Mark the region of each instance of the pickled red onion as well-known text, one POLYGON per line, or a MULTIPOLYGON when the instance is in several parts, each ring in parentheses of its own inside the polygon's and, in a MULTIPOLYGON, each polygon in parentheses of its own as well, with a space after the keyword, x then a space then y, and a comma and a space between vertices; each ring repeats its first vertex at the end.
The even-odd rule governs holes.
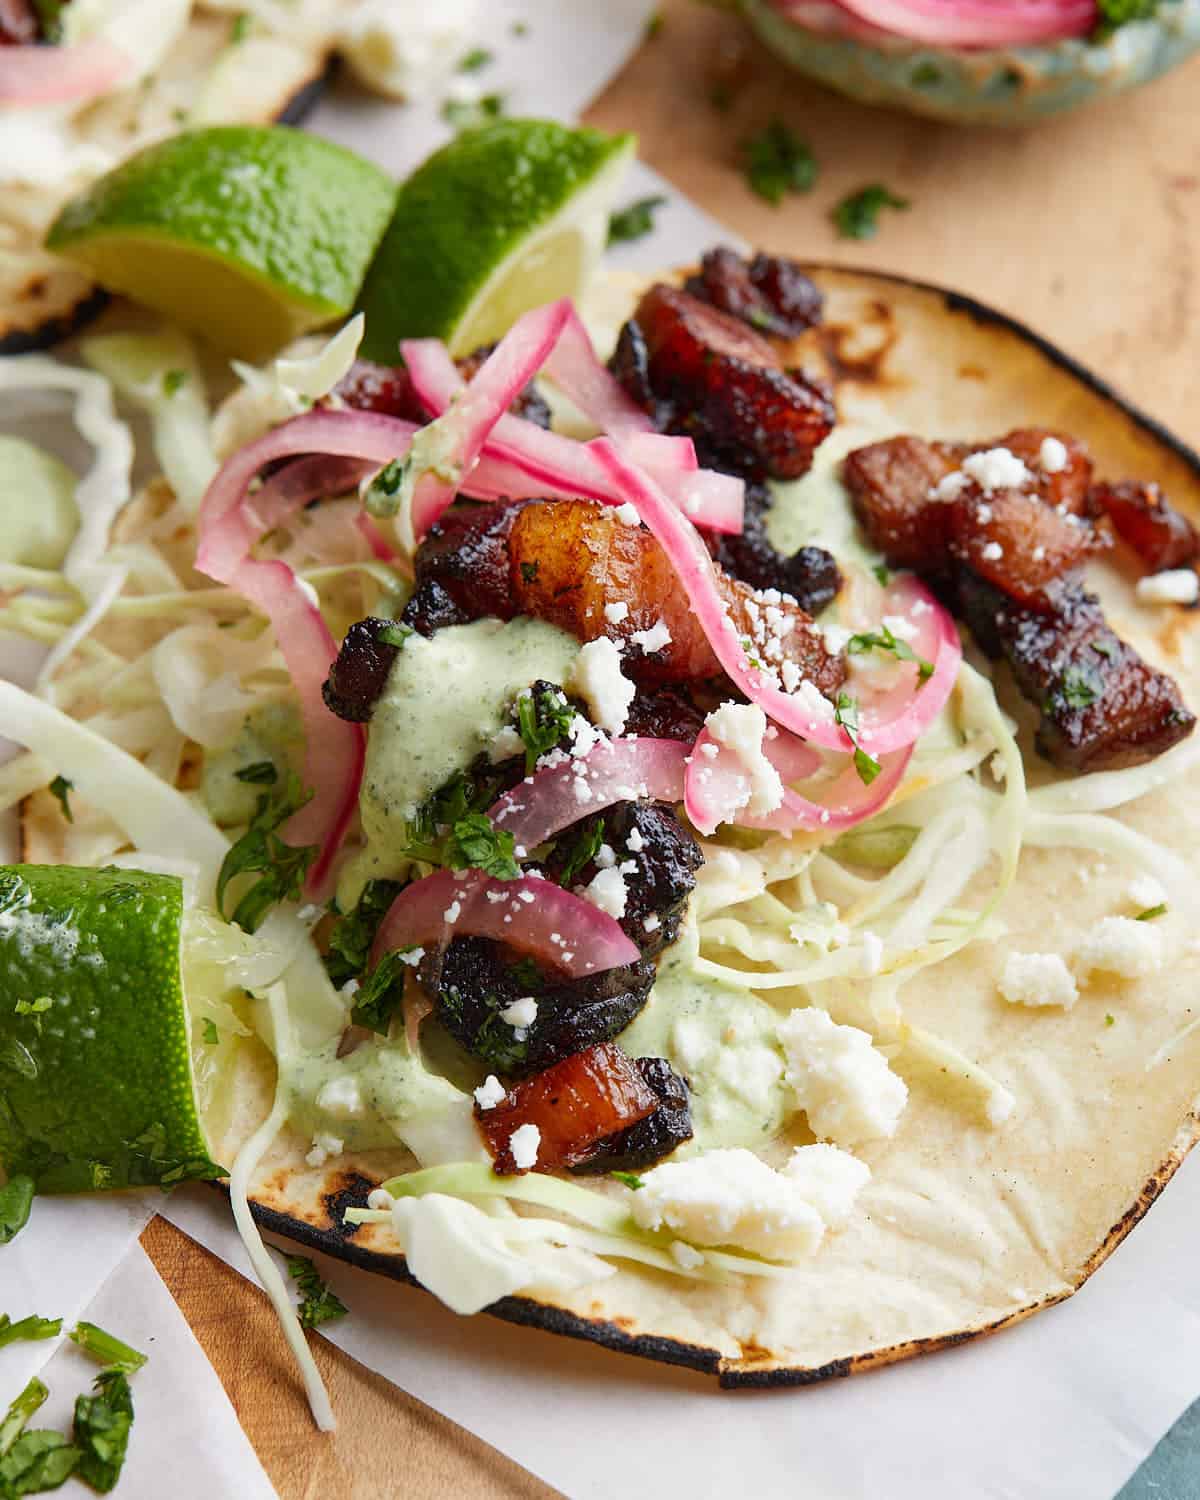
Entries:
POLYGON ((639 433, 654 434, 654 427, 649 417, 633 401, 596 355, 591 339, 573 307, 559 339, 546 364, 546 373, 582 413, 593 421, 598 429, 619 440, 639 433))
MULTIPOLYGON (((852 16, 889 35, 932 46, 969 49, 998 48, 1046 43, 1089 34, 1097 23, 1098 11, 1094 0, 1007 0, 1001 5, 992 0, 837 0, 837 4, 852 16)), ((776 7, 803 26, 805 18, 805 4, 784 2, 776 7)))
POLYGON ((640 952, 613 918, 596 907, 547 880, 527 876, 510 882, 493 879, 476 870, 458 872, 443 870, 408 885, 398 894, 380 925, 370 957, 373 967, 390 951, 418 946, 444 947, 454 936, 480 936, 503 942, 557 968, 572 978, 580 978, 637 961, 640 952))
POLYGON ((131 58, 102 37, 94 37, 74 45, 65 46, 25 45, 0 47, 0 106, 29 107, 60 104, 81 104, 115 89, 132 71, 131 58))
POLYGON ((538 771, 502 797, 489 809, 489 817, 498 828, 511 833, 518 848, 531 850, 581 818, 601 811, 618 801, 648 798, 676 803, 683 799, 687 745, 679 741, 644 737, 627 737, 599 743, 584 757, 570 758, 538 771))
MULTIPOLYGON (((702 834, 709 836, 723 823, 785 833, 799 829, 838 832, 863 821, 884 807, 899 784, 913 752, 912 745, 881 758, 880 770, 868 786, 862 780, 851 758, 834 781, 821 784, 819 801, 785 786, 781 805, 769 814, 754 816, 743 810, 749 788, 748 777, 737 754, 716 740, 705 728, 696 741, 686 776, 685 809, 689 818, 702 834)), ((763 752, 785 779, 792 779, 789 767, 799 763, 789 759, 790 750, 779 753, 779 742, 768 738, 763 741, 763 752)))
MULTIPOLYGON (((758 704, 777 725, 827 749, 853 750, 855 743, 835 719, 833 707, 810 684, 803 694, 787 693, 761 669, 752 667, 717 587, 715 566, 696 530, 644 470, 639 470, 610 440, 597 438, 589 446, 625 500, 632 504, 668 555, 706 637, 725 672, 750 700, 758 704)), ((906 580, 897 595, 898 607, 920 605, 920 615, 928 614, 938 633, 933 675, 922 686, 914 672, 901 705, 886 698, 884 708, 875 713, 859 712, 858 745, 873 754, 883 754, 912 743, 943 707, 953 687, 961 654, 957 631, 950 617, 916 579, 906 580)))

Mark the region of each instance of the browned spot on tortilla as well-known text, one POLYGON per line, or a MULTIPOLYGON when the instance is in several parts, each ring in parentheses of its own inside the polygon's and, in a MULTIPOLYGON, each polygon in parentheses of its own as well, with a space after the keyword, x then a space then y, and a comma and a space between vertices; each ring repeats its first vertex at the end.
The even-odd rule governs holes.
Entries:
POLYGON ((890 305, 881 299, 872 299, 866 304, 861 323, 879 330, 874 345, 863 352, 854 352, 861 343, 862 325, 824 324, 815 329, 816 340, 835 383, 850 382, 862 385, 888 386, 903 384, 898 378, 890 376, 886 368, 888 357, 899 340, 900 330, 890 305))
POLYGON ((980 381, 985 381, 988 377, 985 369, 978 365, 968 363, 960 366, 958 372, 959 378, 980 381))
POLYGON ((739 1341, 739 1347, 741 1351, 741 1363, 745 1365, 752 1365, 776 1361, 777 1357, 774 1352, 752 1340, 744 1342, 739 1341))
POLYGON ((1169 660, 1183 659, 1185 640, 1195 633, 1197 621, 1197 606, 1169 608, 1166 619, 1156 634, 1156 642, 1169 660))
POLYGON ((356 1170, 346 1170, 335 1175, 322 1196, 327 1220, 334 1233, 348 1239, 363 1226, 346 1222, 344 1216, 349 1208, 366 1208, 368 1195, 379 1183, 356 1170))

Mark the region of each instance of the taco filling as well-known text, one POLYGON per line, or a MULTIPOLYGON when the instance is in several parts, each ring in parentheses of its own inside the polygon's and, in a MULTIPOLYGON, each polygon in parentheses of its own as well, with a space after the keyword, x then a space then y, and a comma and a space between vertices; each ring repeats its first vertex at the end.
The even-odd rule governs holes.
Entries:
MULTIPOLYGON (((0 683, 0 722, 28 751, 0 772, 6 803, 22 800, 26 864, 133 865, 184 879, 189 905, 178 936, 208 1174, 223 1162, 241 1215, 386 1272, 408 1273, 461 1313, 488 1308, 753 1383, 843 1372, 1013 1320, 1073 1289, 1131 1223, 1129 1202, 1180 1159, 1198 1063, 1187 994, 1191 819, 1181 790, 1194 760, 1196 533, 1183 511, 1200 493, 1197 469, 1009 328, 967 321, 926 290, 717 249, 691 275, 528 311, 496 343, 456 362, 438 339, 404 340, 394 367, 356 360, 353 332, 249 374, 210 426, 200 400, 191 435, 219 468, 186 498, 186 460, 127 504, 87 565, 5 565, 2 622, 52 646, 49 702, 0 683), (867 341, 890 325, 874 375, 830 357, 849 330, 867 341), (988 379, 959 379, 972 340, 988 379)), ((0 912, 0 954, 15 966, 43 926, 0 912)), ((25 1011, 12 1022, 36 1063, 38 1034, 25 1011)), ((7 1170, 37 1171, 10 1142, 7 1170)))

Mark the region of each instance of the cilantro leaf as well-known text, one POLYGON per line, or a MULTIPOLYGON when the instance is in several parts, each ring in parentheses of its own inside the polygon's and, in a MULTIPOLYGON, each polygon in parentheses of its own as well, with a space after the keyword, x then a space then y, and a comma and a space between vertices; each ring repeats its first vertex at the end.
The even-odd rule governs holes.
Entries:
POLYGON ((0 1495, 5 1499, 43 1493, 56 1489, 74 1472, 82 1456, 79 1449, 71 1445, 63 1435, 51 1430, 34 1430, 20 1436, 0 1461, 0 1495))
POLYGON ((621 1183, 628 1188, 635 1191, 641 1189, 644 1185, 644 1181, 638 1174, 622 1171, 612 1171, 609 1175, 615 1180, 621 1183))
POLYGON ((499 91, 483 95, 473 102, 448 98, 442 103, 441 112, 443 120, 459 133, 476 128, 502 118, 505 112, 506 96, 499 91))
POLYGON ((262 761, 245 766, 234 773, 235 779, 246 784, 261 785, 276 785, 278 780, 278 772, 272 761, 262 761))
POLYGON ((457 773, 419 809, 416 817, 408 824, 408 841, 400 852, 410 859, 434 865, 445 865, 447 845, 456 823, 473 813, 482 813, 495 801, 502 784, 502 778, 494 768, 484 762, 477 762, 469 771, 457 773))
POLYGON ((10 1242, 28 1221, 35 1192, 34 1178, 24 1174, 19 1174, 10 1178, 0 1189, 0 1245, 10 1242))
POLYGON ((227 919, 251 933, 255 932, 270 908, 280 902, 299 896, 305 878, 318 852, 316 845, 297 847, 289 844, 275 831, 311 799, 312 793, 303 793, 298 776, 289 771, 284 788, 258 798, 256 811, 245 834, 229 849, 222 864, 216 888, 218 910, 225 916, 225 895, 230 882, 239 875, 258 873, 261 877, 246 890, 227 919))
POLYGON ((231 45, 236 45, 246 39, 250 32, 252 25, 252 16, 246 12, 236 16, 230 36, 231 45))
POLYGON ((517 704, 517 728, 526 748, 526 775, 532 774, 539 758, 557 746, 565 738, 576 715, 575 709, 560 690, 542 685, 519 698, 517 704))
POLYGON ((867 186, 839 201, 831 213, 840 237, 859 240, 873 238, 879 229, 879 215, 884 208, 907 210, 910 206, 909 201, 894 194, 884 185, 876 183, 867 186))
POLYGON ((202 1036, 204 1045, 215 1046, 220 1044, 220 1034, 215 1022, 209 1016, 203 1020, 202 1036))
POLYGON ((412 950, 406 949, 387 952, 379 963, 364 979, 359 989, 355 994, 351 1017, 353 1024, 386 1037, 390 1030, 392 1021, 402 1004, 406 967, 402 954, 412 950))
POLYGON ((604 818, 598 818, 596 822, 579 834, 562 868, 558 881, 563 887, 567 886, 581 870, 594 860, 603 842, 604 836, 604 818))
POLYGON ((69 794, 74 788, 74 783, 59 774, 50 783, 48 789, 60 804, 63 815, 67 822, 73 824, 74 819, 69 800, 69 794))
POLYGON ((1093 670, 1085 666, 1071 665, 1066 668, 1058 685, 1056 692, 1066 706, 1073 709, 1081 709, 1090 706, 1101 696, 1102 684, 1093 670))
POLYGON ((29 1315, 15 1323, 5 1314, 0 1314, 0 1347, 19 1341, 39 1341, 55 1337, 61 1332, 62 1319, 43 1318, 37 1315, 29 1315))
POLYGON ((168 398, 172 398, 187 384, 188 376, 186 370, 176 369, 171 369, 164 374, 162 384, 163 394, 168 398))
POLYGON ((328 951, 324 960, 331 982, 339 989, 350 980, 361 976, 368 967, 370 953, 379 926, 402 887, 399 882, 374 879, 367 882, 354 910, 339 919, 329 937, 328 951))
POLYGON ((898 660, 916 663, 919 668, 919 679, 922 684, 934 673, 934 664, 916 654, 908 643, 896 636, 886 623, 881 622, 881 631, 855 634, 846 644, 847 654, 858 655, 874 649, 892 653, 898 660))
POLYGON ((287 1260, 288 1271, 295 1282, 302 1299, 297 1310, 300 1322, 305 1328, 314 1328, 325 1322, 341 1318, 347 1314, 348 1309, 325 1283, 311 1260, 300 1256, 289 1256, 287 1260))
POLYGON ((514 837, 510 832, 498 830, 485 813, 471 812, 455 822, 445 847, 445 864, 452 869, 478 868, 494 879, 511 880, 520 878, 522 872, 514 854, 514 837))
POLYGON ((835 722, 844 729, 854 746, 853 762, 857 772, 864 785, 870 785, 881 770, 880 763, 858 745, 859 723, 857 701, 844 692, 840 692, 838 697, 835 709, 835 722))
POLYGON ((645 24, 643 40, 647 42, 654 40, 661 34, 664 26, 664 17, 660 11, 655 11, 650 15, 645 24))
POLYGON ((1135 920, 1143 922, 1154 920, 1166 914, 1168 909, 1167 903, 1163 902, 1144 910, 1137 915, 1135 920))
POLYGON ((871 570, 876 579, 882 586, 886 587, 890 581, 891 577, 890 571, 885 563, 880 563, 873 566, 871 570))
POLYGON ((91 1322, 81 1321, 69 1333, 71 1341, 108 1368, 125 1373, 132 1373, 146 1365, 148 1357, 91 1322))
POLYGON ((62 13, 69 0, 33 0, 33 8, 37 16, 43 41, 56 45, 62 42, 62 13))
POLYGON ((662 195, 654 195, 636 200, 610 216, 607 240, 607 245, 635 241, 652 232, 654 227, 654 212, 668 200, 662 195))
POLYGON ((79 1450, 78 1473, 92 1487, 103 1494, 111 1491, 116 1484, 125 1460, 134 1414, 132 1398, 125 1370, 116 1367, 102 1370, 93 1383, 93 1396, 82 1395, 76 1398, 73 1429, 74 1442, 79 1450))
POLYGON ((395 516, 399 508, 400 498, 409 463, 408 457, 393 459, 376 473, 366 488, 362 498, 365 510, 373 517, 385 519, 395 516))
POLYGON ((0 1458, 9 1452, 31 1418, 46 1400, 49 1393, 44 1383, 34 1376, 10 1405, 0 1425, 0 1458))
POLYGON ((485 47, 476 47, 467 52, 458 63, 457 71, 461 73, 468 73, 478 71, 486 66, 494 60, 494 54, 485 47))
POLYGON ((813 189, 818 173, 816 160, 809 146, 781 121, 775 119, 761 133, 742 141, 744 173, 751 189, 759 196, 778 207, 787 193, 806 193, 813 189))
POLYGON ((376 638, 378 643, 398 647, 402 647, 408 639, 416 633, 414 629, 399 621, 390 621, 378 633, 376 638))
POLYGON ((1158 0, 1098 0, 1098 21, 1089 39, 1094 42, 1100 42, 1106 39, 1119 27, 1130 22, 1152 18, 1158 8, 1158 0))

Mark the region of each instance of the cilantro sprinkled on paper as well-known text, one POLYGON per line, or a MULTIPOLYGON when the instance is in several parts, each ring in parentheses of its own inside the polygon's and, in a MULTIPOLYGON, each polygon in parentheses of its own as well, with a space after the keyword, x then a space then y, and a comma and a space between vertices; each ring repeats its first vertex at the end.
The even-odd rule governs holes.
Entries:
POLYGON ((846 731, 854 746, 854 766, 864 785, 870 785, 881 770, 880 762, 862 749, 858 743, 859 725, 857 701, 844 692, 840 692, 838 697, 835 709, 835 722, 846 731))
POLYGON ((335 1320, 346 1315, 349 1310, 327 1286, 311 1260, 300 1256, 289 1256, 287 1262, 288 1270, 296 1284, 302 1299, 297 1310, 300 1322, 305 1328, 314 1328, 325 1322, 335 1320))
POLYGON ((289 771, 284 788, 258 798, 255 813, 246 832, 227 852, 219 873, 216 890, 218 909, 225 915, 225 897, 230 882, 240 875, 256 874, 260 877, 241 896, 228 919, 248 932, 255 932, 270 908, 280 902, 298 897, 305 878, 318 852, 316 845, 297 847, 286 843, 276 831, 310 800, 312 794, 304 792, 296 774, 289 771))
POLYGON ((35 1192, 35 1185, 31 1176, 19 1174, 9 1179, 7 1183, 0 1187, 0 1246, 10 1242, 28 1221, 35 1192))
POLYGON ((0 1314, 0 1347, 19 1341, 38 1341, 55 1337, 61 1332, 62 1319, 43 1318, 37 1315, 29 1315, 15 1322, 6 1314, 0 1314))
POLYGON ((662 195, 653 195, 637 200, 610 216, 607 240, 609 245, 637 240, 652 232, 654 227, 654 212, 668 200, 662 195))
POLYGON ((73 1438, 79 1453, 77 1472, 92 1487, 102 1493, 110 1492, 117 1482, 126 1457, 134 1413, 131 1392, 125 1370, 114 1366, 101 1371, 93 1383, 93 1395, 80 1395, 75 1402, 73 1438))
POLYGON ((814 187, 818 173, 816 158, 808 145, 781 121, 775 120, 757 135, 743 141, 742 148, 744 174, 753 192, 777 207, 788 193, 807 193, 814 187))
POLYGON ((482 47, 476 47, 467 52, 458 63, 458 71, 462 73, 469 73, 481 70, 494 60, 494 55, 489 49, 482 47))
POLYGON ((833 209, 832 215, 839 237, 858 240, 873 238, 879 230, 879 216, 883 209, 907 210, 910 206, 909 200, 900 197, 882 184, 871 184, 839 200, 833 209))
POLYGON ((91 1322, 81 1320, 70 1332, 69 1337, 77 1346, 107 1367, 126 1373, 132 1373, 146 1365, 148 1357, 91 1322))
POLYGON ((50 783, 48 789, 60 804, 63 815, 67 822, 73 824, 74 819, 69 800, 69 794, 74 788, 74 783, 59 774, 50 783))

